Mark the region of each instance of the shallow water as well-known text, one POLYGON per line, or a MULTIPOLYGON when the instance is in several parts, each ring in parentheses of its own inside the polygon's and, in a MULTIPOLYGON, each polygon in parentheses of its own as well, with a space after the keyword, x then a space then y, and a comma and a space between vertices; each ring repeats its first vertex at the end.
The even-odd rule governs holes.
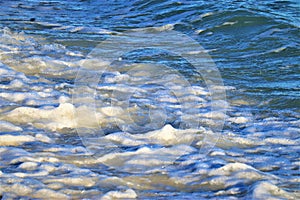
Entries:
POLYGON ((300 110, 299 23, 299 2, 295 0, 285 1, 224 1, 220 2, 186 1, 71 1, 16 1, 0 2, 0 167, 0 194, 3 199, 110 199, 114 198, 169 199, 299 199, 300 110), (108 67, 103 57, 114 56, 128 41, 143 47, 172 44, 173 52, 190 49, 190 43, 180 44, 191 40, 196 42, 204 49, 188 52, 182 57, 152 48, 145 49, 137 48, 115 59, 108 67), (188 62, 190 57, 199 59, 211 68, 198 71, 188 62), (214 65, 222 77, 206 77, 214 65), (133 37, 142 30, 148 43, 142 44, 137 42, 145 38, 133 37), (107 45, 111 38, 117 38, 118 43, 107 45), (186 34, 190 39, 184 40, 184 36, 179 34, 186 34), (215 97, 212 91, 220 94, 215 97))

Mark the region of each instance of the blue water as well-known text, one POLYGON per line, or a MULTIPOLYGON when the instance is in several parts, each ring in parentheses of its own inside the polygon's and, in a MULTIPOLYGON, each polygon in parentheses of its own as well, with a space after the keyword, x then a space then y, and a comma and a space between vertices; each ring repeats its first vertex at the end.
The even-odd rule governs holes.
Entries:
MULTIPOLYGON (((0 109, 0 195, 5 199, 25 199, 49 197, 55 199, 55 195, 63 195, 59 198, 92 199, 107 198, 114 195, 123 198, 154 199, 299 199, 300 109, 300 47, 299 43, 300 5, 298 0, 276 1, 172 1, 143 0, 133 1, 93 1, 89 0, 75 1, 58 1, 15 0, 0 2, 0 109), (182 120, 176 94, 167 92, 162 86, 166 86, 163 76, 176 71, 192 85, 202 87, 194 103, 200 103, 200 115, 192 115, 187 121, 199 120, 201 127, 208 133, 211 127, 204 114, 211 110, 205 103, 211 100, 207 92, 205 78, 195 74, 187 60, 152 49, 144 49, 130 52, 114 63, 110 69, 101 74, 104 81, 95 85, 88 85, 73 102, 77 87, 76 79, 81 68, 80 64, 104 41, 132 30, 139 30, 153 27, 159 33, 172 30, 186 35, 206 50, 220 73, 226 92, 223 104, 228 104, 224 125, 208 154, 200 151, 199 132, 192 134, 193 142, 183 140, 185 133, 176 141, 166 142, 163 137, 174 130, 165 125, 171 125, 176 131, 184 129, 180 124, 182 120), (122 106, 116 96, 130 93, 135 88, 140 88, 129 101, 127 113, 144 129, 135 129, 128 125, 126 112, 105 110, 106 106, 122 106), (171 67, 155 74, 147 74, 147 68, 138 68, 146 74, 137 74, 129 66, 133 63, 157 63, 171 67), (93 132, 101 135, 100 157, 87 155, 87 151, 94 148, 85 136, 93 132), (164 109, 157 123, 150 127, 145 126, 152 118, 147 117, 149 108, 156 107, 164 109), (73 124, 72 116, 74 109, 78 115, 76 123, 83 123, 82 127, 73 124), (157 131, 162 134, 153 141, 140 135, 152 136, 157 131), (164 149, 177 155, 176 159, 165 156, 164 149), (94 93, 96 104, 90 103, 86 97, 94 93), (114 156, 109 145, 111 141, 119 154, 114 156), (142 78, 142 82, 126 83, 131 78, 142 78), (32 162, 32 168, 19 166, 27 162, 32 162), (78 178, 82 181, 70 184, 72 178, 78 178), (90 116, 100 112, 96 121, 90 116), (147 157, 147 150, 142 148, 149 148, 151 157, 147 157), (136 108, 141 108, 145 113, 139 112, 136 108), (111 155, 108 160, 103 154, 111 155), (19 189, 20 185, 28 188, 19 189)), ((95 65, 86 61, 83 68, 87 68, 87 75, 95 74, 95 65)), ((176 85, 184 84, 175 80, 176 85)), ((119 48, 117 43, 113 48, 119 48)))

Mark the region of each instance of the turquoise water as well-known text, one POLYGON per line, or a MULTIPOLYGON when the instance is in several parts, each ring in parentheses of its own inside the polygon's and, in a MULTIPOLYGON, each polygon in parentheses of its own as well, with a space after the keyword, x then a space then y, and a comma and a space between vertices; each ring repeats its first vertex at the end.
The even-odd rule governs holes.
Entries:
MULTIPOLYGON (((56 199, 107 199, 111 198, 170 199, 299 199, 300 107, 299 26, 300 4, 297 0, 281 1, 141 1, 39 1, 33 0, 17 1, 0 1, 0 183, 0 195, 5 199, 56 199), (221 77, 220 89, 226 94, 217 107, 227 109, 212 111, 212 94, 206 77, 195 70, 184 56, 170 54, 150 48, 136 49, 125 54, 108 67, 102 69, 103 57, 111 55, 103 50, 105 42, 113 38, 121 38, 131 30, 144 32, 154 37, 145 39, 143 47, 153 43, 161 46, 169 44, 175 32, 180 33, 172 47, 178 52, 183 49, 185 38, 182 33, 203 48, 201 55, 213 62, 221 77), (212 146, 204 153, 201 146, 211 140, 212 146), (222 123, 222 130, 213 129, 222 123), (160 40, 158 36, 163 34, 166 40, 160 40), (86 78, 81 83, 80 72, 86 78), (138 126, 132 126, 133 120, 138 126)), ((110 46, 112 52, 120 50, 126 38, 110 46)), ((138 37, 130 37, 129 43, 138 41, 138 37)))

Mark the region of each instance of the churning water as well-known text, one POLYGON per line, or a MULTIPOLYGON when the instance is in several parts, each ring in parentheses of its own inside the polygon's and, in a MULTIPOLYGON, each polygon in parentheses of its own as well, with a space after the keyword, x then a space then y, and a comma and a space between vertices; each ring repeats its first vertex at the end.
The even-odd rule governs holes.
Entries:
POLYGON ((172 1, 145 0, 131 1, 118 0, 114 1, 71 1, 61 0, 55 1, 16 0, 12 1, 0 1, 0 193, 3 199, 227 199, 300 199, 299 159, 300 149, 300 117, 299 16, 300 4, 298 0, 276 1, 172 1))

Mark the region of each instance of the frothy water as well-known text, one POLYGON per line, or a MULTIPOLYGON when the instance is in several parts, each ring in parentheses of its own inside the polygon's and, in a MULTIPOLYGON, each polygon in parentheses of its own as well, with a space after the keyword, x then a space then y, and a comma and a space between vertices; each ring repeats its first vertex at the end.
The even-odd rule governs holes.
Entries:
POLYGON ((0 194, 3 199, 223 199, 299 199, 300 134, 299 85, 299 3, 295 1, 258 1, 213 3, 197 1, 136 1, 132 2, 50 1, 46 2, 32 1, 1 1, 0 22, 0 194), (212 61, 222 78, 222 85, 214 75, 214 67, 201 70, 193 65, 193 60, 211 67, 212 61), (170 46, 174 31, 179 33, 181 39, 173 41, 173 54, 153 48, 170 46), (184 40, 183 34, 204 47, 200 49, 190 48, 190 44, 178 46, 184 40), (140 34, 127 40, 129 31, 136 33, 142 30, 151 36, 146 44, 140 34), (133 49, 119 56, 114 55, 128 44, 133 49), (109 43, 111 38, 119 38, 118 43, 109 43), (165 40, 160 40, 155 35, 164 34, 165 40), (113 62, 106 60, 109 56, 113 57, 113 62))

